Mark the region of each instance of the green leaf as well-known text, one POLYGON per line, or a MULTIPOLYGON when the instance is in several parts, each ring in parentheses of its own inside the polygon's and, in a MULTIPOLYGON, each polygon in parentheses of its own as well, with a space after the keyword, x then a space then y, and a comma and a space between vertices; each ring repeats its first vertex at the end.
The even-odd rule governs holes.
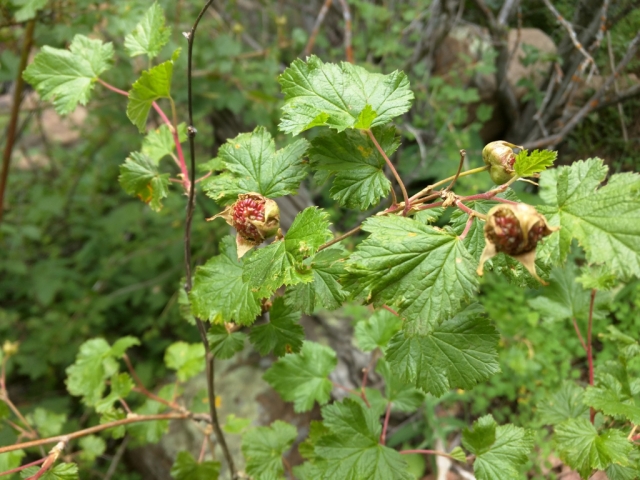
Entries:
POLYGON ((457 446, 448 454, 456 460, 461 463, 465 463, 467 462, 466 457, 466 455, 461 447, 457 446))
POLYGON ((369 319, 359 322, 355 328, 354 335, 358 345, 361 350, 367 352, 379 348, 384 351, 392 337, 402 329, 402 319, 384 309, 379 309, 369 319))
POLYGON ((322 244, 332 238, 327 212, 316 207, 309 207, 297 215, 283 240, 275 241, 267 247, 261 248, 253 252, 246 262, 243 278, 251 283, 253 290, 265 298, 282 285, 291 285, 302 282, 309 282, 313 280, 308 267, 301 264, 304 258, 313 255, 322 244))
MULTIPOLYGON (((79 480, 78 471, 78 466, 74 463, 61 463, 46 471, 39 479, 42 480, 79 480)), ((26 479, 35 475, 39 470, 41 466, 33 466, 35 467, 30 467, 20 472, 21 478, 26 479)))
POLYGON ((220 243, 220 254, 208 260, 203 266, 199 266, 196 270, 193 288, 189 295, 192 305, 193 314, 205 320, 217 323, 235 322, 242 325, 250 325, 261 312, 260 296, 251 291, 250 283, 243 281, 244 259, 238 259, 235 239, 231 236, 225 236, 220 243))
MULTIPOLYGON (((386 162, 365 132, 353 130, 336 133, 329 130, 323 132, 312 140, 312 147, 309 152, 309 157, 312 168, 327 177, 336 175, 330 191, 331 197, 347 208, 366 210, 372 205, 377 205, 381 198, 388 196, 391 186, 390 181, 386 178, 384 170, 386 162)), ((374 128, 373 133, 384 151, 390 156, 399 146, 399 139, 393 126, 374 128)))
POLYGON ((619 282, 618 276, 613 272, 604 266, 602 265, 595 265, 591 266, 587 265, 582 268, 581 272, 582 274, 575 280, 582 285, 584 289, 589 290, 594 289, 602 291, 607 291, 613 289, 619 282))
POLYGON ((167 348, 164 359, 166 366, 171 369, 177 371, 177 376, 180 381, 185 381, 201 372, 204 368, 205 364, 204 359, 205 354, 204 347, 201 343, 190 344, 180 341, 174 343, 167 348))
POLYGON ((71 395, 83 397, 83 402, 88 405, 94 405, 101 399, 105 386, 105 379, 117 372, 118 366, 116 362, 111 355, 111 348, 105 340, 100 338, 96 338, 85 341, 80 347, 79 352, 74 363, 66 369, 67 377, 66 383, 68 391, 71 395))
POLYGON ((392 403, 392 409, 403 412, 414 412, 423 402, 425 398, 424 393, 403 381, 399 376, 393 374, 386 360, 380 358, 376 366, 376 372, 380 374, 385 380, 385 395, 388 401, 392 403))
POLYGON ((283 478, 284 471, 282 457, 291 447, 297 436, 297 429, 292 425, 277 419, 270 427, 257 427, 246 432, 242 438, 242 451, 246 461, 246 471, 254 480, 275 480, 283 478))
POLYGON ((333 479, 409 480, 414 478, 407 471, 408 467, 405 460, 400 453, 379 443, 381 424, 376 413, 354 400, 348 398, 341 403, 336 403, 323 407, 322 412, 325 427, 329 433, 323 435, 315 441, 314 450, 315 455, 313 472, 310 478, 326 480, 333 479))
MULTIPOLYGON (((586 291, 576 280, 577 270, 574 264, 568 263, 562 268, 555 268, 550 275, 549 286, 544 289, 539 296, 528 301, 529 306, 541 313, 541 318, 555 321, 578 319, 585 320, 589 317, 590 299, 590 292, 586 291)), ((603 308, 609 301, 599 294, 596 299, 593 315, 595 319, 603 319, 607 312, 603 308)))
POLYGON ((165 25, 165 18, 163 9, 155 2, 147 11, 141 21, 137 25, 133 31, 125 37, 124 46, 129 56, 134 57, 138 55, 146 54, 151 59, 158 55, 163 46, 168 42, 171 34, 171 28, 165 25))
POLYGON ((135 195, 150 206, 154 211, 160 211, 163 206, 161 202, 162 198, 167 197, 169 184, 169 174, 160 174, 158 170, 157 165, 152 159, 141 153, 133 151, 130 155, 120 167, 120 175, 118 179, 125 192, 131 195, 135 195))
POLYGON ((14 18, 16 22, 21 23, 32 19, 36 17, 38 11, 45 7, 49 0, 12 0, 13 6, 21 7, 14 12, 14 18))
POLYGON ((608 430, 600 434, 587 418, 566 420, 555 428, 555 438, 557 450, 561 459, 568 465, 580 473, 582 479, 588 478, 593 469, 603 470, 614 463, 625 467, 628 463, 628 455, 632 449, 632 445, 620 430, 608 430))
POLYGON ((414 97, 405 74, 397 71, 387 75, 367 72, 364 68, 347 63, 336 64, 324 64, 318 57, 311 55, 306 62, 297 58, 284 72, 279 79, 285 98, 285 102, 280 129, 284 132, 296 135, 303 131, 318 125, 325 125, 341 131, 349 127, 380 126, 405 113, 409 110, 414 97))
POLYGON ((215 358, 224 359, 232 358, 236 353, 243 350, 246 338, 246 334, 237 331, 233 332, 228 331, 224 325, 212 325, 209 329, 207 336, 211 351, 215 358))
POLYGON ((472 298, 477 286, 477 279, 473 259, 456 235, 418 222, 412 219, 398 216, 372 217, 364 222, 362 229, 372 234, 358 246, 356 252, 352 254, 346 268, 358 281, 360 288, 365 288, 368 292, 367 300, 372 301, 377 307, 385 304, 397 310, 405 320, 405 331, 413 333, 428 333, 442 321, 459 311, 463 304, 472 298))
POLYGON ((616 174, 610 177, 606 186, 597 188, 606 178, 608 169, 600 158, 575 162, 570 166, 565 166, 543 172, 540 179, 541 196, 549 206, 538 209, 546 215, 551 225, 561 225, 561 230, 551 235, 547 240, 550 244, 550 258, 561 262, 568 254, 572 239, 576 238, 585 251, 589 263, 604 264, 612 271, 625 276, 640 276, 640 175, 635 173, 616 174))
POLYGON ((312 342, 305 341, 300 352, 296 354, 289 354, 281 358, 266 371, 263 378, 279 393, 284 400, 294 402, 294 411, 299 412, 311 410, 315 401, 321 404, 328 402, 332 388, 332 384, 328 377, 337 364, 336 354, 331 348, 312 342))
POLYGON ((59 414, 52 412, 38 406, 34 411, 34 412, 28 415, 27 417, 30 422, 37 430, 41 437, 49 437, 57 435, 62 431, 62 428, 67 419, 67 415, 63 413, 59 414))
POLYGON ((170 94, 173 69, 173 61, 169 60, 146 71, 143 71, 140 77, 133 85, 129 94, 126 113, 131 122, 138 127, 140 133, 144 133, 146 129, 147 119, 148 115, 153 103, 160 98, 170 98, 170 94))
MULTIPOLYGON (((176 148, 174 138, 169 128, 166 124, 162 124, 159 128, 149 131, 143 140, 141 152, 150 158, 157 164, 160 160, 166 156, 171 156, 176 148)), ((183 121, 178 127, 179 142, 183 142, 187 140, 186 125, 183 121)))
MULTIPOLYGON (((105 424, 124 419, 126 417, 125 412, 119 409, 113 408, 103 413, 100 417, 100 424, 105 424)), ((125 433, 125 428, 124 424, 119 426, 110 428, 108 431, 111 433, 112 438, 116 439, 124 437, 125 433)))
POLYGON ((226 171, 222 174, 211 177, 204 182, 203 189, 212 198, 221 204, 226 205, 235 202, 239 194, 253 192, 261 194, 269 198, 274 198, 297 193, 300 183, 306 176, 307 171, 305 163, 302 158, 308 148, 308 142, 303 139, 298 140, 279 150, 275 150, 275 143, 270 133, 263 127, 258 127, 251 133, 243 133, 230 140, 219 149, 217 160, 221 160, 226 171))
POLYGON ((560 390, 549 396, 547 400, 538 406, 538 414, 542 423, 546 425, 555 425, 569 419, 576 418, 588 418, 589 408, 583 403, 584 393, 584 389, 576 385, 572 382, 564 382, 560 390))
POLYGON ((218 479, 220 470, 220 462, 214 461, 206 461, 198 463, 188 451, 180 451, 177 455, 176 459, 171 468, 170 475, 176 480, 214 480, 218 479))
POLYGON ((235 416, 235 414, 229 414, 226 418, 225 422, 222 428, 226 433, 235 434, 239 434, 244 430, 251 424, 251 420, 246 418, 240 418, 235 416))
POLYGON ((616 345, 619 350, 619 358, 627 360, 630 360, 640 355, 640 344, 636 338, 622 333, 616 327, 609 325, 607 327, 608 333, 602 333, 598 336, 604 340, 608 340, 616 343, 616 345))
MULTIPOLYGON (((23 450, 17 450, 9 452, 0 454, 0 472, 4 472, 19 467, 22 459, 26 454, 23 450)), ((9 477, 9 479, 14 477, 9 477)))
POLYGON ((80 458, 87 462, 93 462, 98 457, 104 454, 106 450, 106 442, 102 438, 95 435, 90 435, 79 439, 79 445, 82 450, 80 453, 80 458))
POLYGON ((134 346, 140 345, 140 341, 136 337, 130 336, 126 336, 117 340, 113 345, 109 354, 116 358, 122 358, 124 355, 126 350, 134 346))
POLYGON ((111 390, 109 394, 95 404, 95 408, 98 413, 104 413, 113 408, 113 404, 122 398, 126 397, 134 387, 133 381, 128 373, 122 373, 120 374, 115 374, 111 377, 110 386, 111 390))
POLYGON ((588 386, 585 392, 583 402, 587 405, 601 411, 606 415, 613 416, 621 416, 630 421, 636 425, 640 425, 640 406, 637 406, 634 397, 629 390, 624 388, 622 384, 612 375, 598 372, 596 386, 588 386))
POLYGON ((497 355, 498 333, 493 325, 482 313, 482 308, 477 305, 472 305, 454 317, 443 322, 426 335, 412 335, 401 332, 392 337, 386 352, 386 357, 393 373, 406 382, 436 396, 441 396, 452 388, 470 389, 477 383, 485 380, 500 370, 497 355))
POLYGON ((612 464, 605 470, 608 480, 637 480, 640 476, 640 450, 636 449, 629 454, 629 466, 623 466, 616 464, 612 464))
POLYGON ((516 157, 514 168, 516 174, 522 177, 526 177, 542 171, 553 165, 553 164, 557 158, 557 152, 548 150, 536 150, 529 152, 526 150, 522 150, 516 157))
POLYGON ((292 306, 285 304, 284 297, 278 297, 274 300, 270 310, 269 321, 265 324, 253 327, 249 336, 251 342, 259 353, 264 356, 273 351, 276 356, 281 357, 288 353, 295 353, 299 352, 304 340, 304 331, 299 322, 302 314, 292 306))
POLYGON ((304 313, 311 314, 322 307, 332 311, 339 308, 348 296, 340 282, 340 278, 345 272, 345 257, 348 253, 340 247, 324 249, 308 259, 304 262, 311 270, 313 280, 308 283, 302 283, 288 287, 285 294, 285 301, 304 313))
POLYGON ((73 40, 68 50, 58 49, 44 46, 31 63, 25 70, 23 74, 23 78, 33 86, 44 100, 52 100, 56 111, 62 115, 69 113, 75 109, 78 104, 86 105, 90 98, 91 91, 97 78, 111 66, 114 53, 113 45, 81 35, 76 35, 73 40))
POLYGON ((510 480, 520 477, 520 469, 528 460, 528 454, 532 450, 534 441, 532 432, 512 425, 498 426, 491 415, 486 415, 475 422, 472 430, 464 429, 462 443, 471 453, 477 455, 474 464, 474 472, 477 480, 510 480))
MULTIPOLYGON (((166 434, 169 428, 169 421, 165 420, 151 421, 141 422, 129 425, 127 429, 134 441, 132 446, 141 446, 149 443, 154 444, 159 442, 162 437, 166 434)), ((147 399, 142 406, 136 409, 135 413, 141 415, 153 415, 161 413, 166 410, 166 405, 155 400, 147 399)), ((163 387, 158 391, 157 395, 167 401, 172 400, 175 387, 170 384, 163 387)), ((202 364, 204 364, 204 359, 202 359, 202 364)))

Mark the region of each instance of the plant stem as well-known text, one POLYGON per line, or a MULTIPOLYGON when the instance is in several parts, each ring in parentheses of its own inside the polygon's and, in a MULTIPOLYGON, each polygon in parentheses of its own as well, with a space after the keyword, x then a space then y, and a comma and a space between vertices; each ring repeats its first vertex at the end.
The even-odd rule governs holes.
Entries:
POLYGON ((389 401, 387 405, 383 426, 379 442, 382 446, 386 444, 386 435, 389 423, 392 402, 389 401))
POLYGON ((583 337, 581 333, 575 317, 573 317, 572 320, 573 325, 579 339, 582 346, 585 351, 589 351, 583 337))
POLYGON ((462 233, 459 237, 461 241, 465 239, 469 231, 471 226, 473 223, 475 216, 473 215, 469 215, 464 229, 462 233))
POLYGON ((0 477, 17 473, 32 466, 36 466, 46 461, 46 457, 35 461, 28 464, 23 465, 7 471, 1 472, 0 473, 0 477))
POLYGON ((170 402, 154 394, 148 390, 146 388, 139 377, 132 364, 126 352, 123 356, 123 359, 130 373, 137 385, 139 393, 144 395, 153 400, 165 405, 174 410, 181 411, 185 410, 174 402, 170 402))
POLYGON ((482 219, 486 219, 486 215, 480 213, 472 209, 471 209, 465 205, 459 200, 458 199, 455 203, 456 206, 470 216, 474 216, 482 219))
POLYGON ((466 152, 463 148, 460 151, 460 159, 458 169, 451 182, 445 189, 447 191, 451 191, 460 175, 462 167, 466 158, 466 152))
POLYGON ((388 311, 394 315, 398 317, 400 317, 399 313, 397 312, 393 309, 386 305, 382 305, 382 308, 388 311))
MULTIPOLYGON (((107 423, 94 426, 68 434, 45 438, 27 442, 20 443, 4 447, 0 447, 0 454, 22 449, 30 448, 53 443, 59 442, 64 440, 69 441, 89 435, 100 432, 107 429, 129 424, 149 421, 196 418, 196 416, 190 413, 170 413, 147 415, 142 415, 132 414, 126 418, 107 423)), ((203 420, 205 417, 198 416, 197 418, 203 420)))
POLYGON ((361 230, 361 224, 353 229, 341 235, 322 245, 318 248, 318 252, 325 249, 329 247, 358 232, 361 230))
POLYGON ((450 455, 445 452, 438 451, 434 450, 418 449, 415 449, 411 450, 403 450, 398 453, 403 454, 419 454, 436 455, 446 457, 451 459, 455 461, 459 461, 459 460, 450 455))
MULTIPOLYGON (((195 202, 195 138, 197 131, 193 124, 193 105, 192 82, 193 47, 197 28, 200 21, 204 14, 213 2, 213 0, 207 0, 197 17, 190 31, 186 36, 188 41, 187 79, 188 101, 188 120, 187 132, 189 141, 190 159, 188 198, 185 226, 184 243, 185 270, 186 278, 185 290, 188 294, 192 287, 191 252, 191 227, 193 218, 195 202)), ((211 353, 205 327, 201 319, 196 317, 196 322, 206 353, 206 375, 211 421, 217 440, 223 452, 232 480, 239 479, 231 454, 220 426, 215 403, 215 370, 214 357, 211 353)))
MULTIPOLYGON (((597 293, 597 289, 592 289, 591 294, 589 312, 588 322, 587 337, 587 354, 589 373, 589 385, 594 386, 594 369, 593 362, 592 339, 592 328, 595 299, 597 293)), ((593 425, 595 418, 595 409, 591 406, 590 413, 590 420, 593 425)))
POLYGON ((54 464, 57 460, 67 444, 69 440, 67 439, 62 439, 53 447, 46 458, 41 467, 34 475, 27 478, 27 480, 37 480, 49 470, 54 464))
POLYGON ((366 132, 374 144, 376 148, 382 156, 392 172, 402 192, 404 201, 404 209, 403 214, 405 217, 410 208, 410 203, 408 195, 405 187, 403 182, 393 164, 388 157, 378 142, 373 133, 370 129, 367 129, 366 132))
MULTIPOLYGON (((453 180, 456 176, 455 175, 437 182, 437 183, 430 185, 416 194, 409 199, 412 201, 417 199, 423 194, 428 193, 438 186, 443 185, 453 180)), ((488 170, 490 166, 483 166, 463 172, 457 174, 457 179, 458 178, 470 175, 488 170)))
POLYGON ((7 128, 5 145, 2 162, 2 170, 0 176, 0 223, 2 222, 4 210, 4 199, 14 144, 17 136, 17 127, 24 86, 24 81, 22 74, 26 66, 33 41, 33 35, 35 27, 35 18, 27 23, 25 31, 25 38, 21 54, 20 62, 17 75, 15 82, 13 98, 9 123, 7 128))

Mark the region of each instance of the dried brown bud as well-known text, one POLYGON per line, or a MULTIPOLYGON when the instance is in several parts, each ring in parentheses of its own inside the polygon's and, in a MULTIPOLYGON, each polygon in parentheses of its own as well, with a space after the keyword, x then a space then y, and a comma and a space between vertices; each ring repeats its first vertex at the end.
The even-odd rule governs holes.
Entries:
POLYGON ((501 204, 494 207, 488 212, 484 232, 486 243, 480 262, 477 273, 482 276, 484 263, 489 259, 501 252, 511 256, 525 266, 532 276, 542 283, 546 284, 537 274, 535 268, 535 255, 537 244, 545 237, 560 228, 548 226, 546 218, 530 205, 520 203, 515 205, 509 204, 501 204))
POLYGON ((482 156, 484 163, 490 167, 489 172, 492 179, 496 184, 501 185, 509 181, 515 175, 514 166, 516 158, 513 148, 523 149, 524 148, 504 141, 495 141, 486 145, 483 149, 482 156))
POLYGON ((219 214, 214 216, 210 220, 220 217, 237 230, 236 240, 237 244, 238 259, 252 248, 262 243, 265 239, 275 235, 279 229, 279 208, 276 202, 257 193, 240 194, 237 201, 219 214))

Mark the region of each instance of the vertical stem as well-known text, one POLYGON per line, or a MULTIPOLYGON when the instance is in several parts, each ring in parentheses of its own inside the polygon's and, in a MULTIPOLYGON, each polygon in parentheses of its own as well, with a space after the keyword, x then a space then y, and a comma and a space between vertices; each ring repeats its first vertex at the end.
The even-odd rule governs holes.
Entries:
POLYGON ((378 142, 373 133, 370 129, 367 129, 366 132, 374 144, 376 148, 382 156, 386 162, 393 174, 402 192, 404 201, 404 209, 403 214, 405 217, 410 208, 410 204, 408 195, 405 187, 403 182, 393 164, 388 157, 378 142))
POLYGON ((33 41, 33 36, 35 25, 35 18, 27 23, 25 31, 25 38, 22 50, 18 73, 15 84, 11 113, 6 135, 6 140, 2 163, 2 171, 0 175, 0 224, 2 221, 4 210, 4 199, 10 166, 11 157, 15 141, 21 101, 24 88, 24 81, 22 74, 26 66, 33 41))
MULTIPOLYGON (((593 315, 595 299, 597 291, 596 289, 592 289, 590 302, 588 322, 587 339, 587 354, 589 373, 589 383, 592 387, 594 384, 594 369, 593 362, 592 339, 592 331, 593 315)), ((592 424, 594 423, 595 415, 595 409, 591 406, 590 413, 590 419, 592 424)))
MULTIPOLYGON (((188 95, 188 124, 187 131, 189 142, 190 157, 189 182, 189 191, 186 215, 184 242, 185 269, 186 279, 185 289, 188 293, 192 287, 191 250, 191 226, 193 218, 195 199, 195 138, 197 131, 193 124, 192 68, 193 54, 193 46, 197 27, 202 17, 214 0, 207 0, 197 17, 187 37, 188 45, 187 83, 188 95)), ((231 454, 220 426, 215 403, 215 370, 214 357, 211 353, 205 327, 201 319, 196 317, 196 323, 205 349, 206 359, 206 374, 209 403, 212 424, 218 443, 222 450, 229 469, 232 480, 238 480, 238 475, 231 454)))
POLYGON ((379 442, 382 446, 386 444, 386 435, 389 423, 392 402, 388 402, 385 415, 382 431, 379 442))

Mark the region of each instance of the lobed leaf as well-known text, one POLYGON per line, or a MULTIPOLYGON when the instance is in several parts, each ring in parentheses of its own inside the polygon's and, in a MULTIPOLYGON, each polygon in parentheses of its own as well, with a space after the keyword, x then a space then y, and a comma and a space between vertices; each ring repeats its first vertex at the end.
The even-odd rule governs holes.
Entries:
POLYGON ((161 98, 171 98, 170 94, 173 70, 173 60, 169 60, 141 73, 140 78, 133 84, 128 96, 127 111, 127 116, 134 125, 138 127, 140 133, 144 133, 146 129, 147 120, 149 112, 154 102, 161 98))
POLYGON ((209 461, 197 462, 189 452, 185 451, 180 451, 177 455, 176 459, 171 468, 170 475, 176 480, 217 480, 220 470, 220 462, 214 461, 209 461))
POLYGON ((165 17, 162 7, 156 2, 148 9, 142 19, 131 33, 125 36, 124 47, 128 54, 132 57, 145 54, 151 59, 158 55, 163 46, 168 42, 171 34, 171 28, 165 25, 165 17))
POLYGON ((229 332, 224 325, 213 324, 209 329, 207 336, 211 353, 213 354, 215 358, 224 359, 232 358, 236 353, 243 350, 246 338, 246 334, 238 331, 229 332))
POLYGON ((132 152, 130 155, 120 167, 120 175, 118 179, 125 192, 131 195, 136 195, 144 202, 148 204, 154 211, 160 211, 163 207, 161 200, 168 196, 169 178, 170 174, 160 174, 157 167, 157 163, 147 156, 138 152, 132 152))
POLYGON ((264 356, 272 351, 277 357, 281 357, 288 353, 295 353, 299 352, 304 340, 304 331, 299 322, 302 313, 290 305, 286 304, 283 297, 277 297, 273 302, 269 314, 269 322, 252 328, 249 337, 251 342, 259 353, 264 356))
POLYGON ((166 365, 168 369, 176 370, 177 376, 180 381, 185 381, 201 372, 204 368, 204 358, 205 354, 203 344, 199 343, 190 344, 180 341, 172 344, 166 349, 164 359, 166 365))
POLYGON ((514 168, 516 174, 522 177, 526 177, 542 171, 553 165, 553 164, 557 158, 557 152, 548 150, 536 150, 529 152, 526 150, 522 150, 516 157, 514 168))
POLYGON ((246 432, 242 439, 242 451, 246 461, 246 471, 254 480, 276 480, 283 478, 284 470, 282 457, 291 447, 297 436, 297 429, 291 424, 278 420, 269 427, 257 427, 246 432))

